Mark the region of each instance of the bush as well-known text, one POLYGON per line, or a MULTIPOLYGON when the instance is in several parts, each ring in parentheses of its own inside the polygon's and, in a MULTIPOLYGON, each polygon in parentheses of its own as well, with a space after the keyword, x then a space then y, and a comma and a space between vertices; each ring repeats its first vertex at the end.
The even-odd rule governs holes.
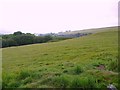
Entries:
POLYGON ((34 38, 34 43, 43 43, 44 41, 44 37, 42 36, 38 36, 34 38))
POLYGON ((9 42, 8 44, 7 39, 2 39, 2 49, 4 47, 8 47, 9 46, 9 42))
POLYGON ((47 42, 53 39, 52 38, 50 35, 46 35, 45 37, 44 35, 44 42, 47 42))
POLYGON ((13 38, 17 43, 18 45, 22 45, 33 44, 34 42, 34 36, 32 35, 16 35, 18 36, 14 36, 13 38))

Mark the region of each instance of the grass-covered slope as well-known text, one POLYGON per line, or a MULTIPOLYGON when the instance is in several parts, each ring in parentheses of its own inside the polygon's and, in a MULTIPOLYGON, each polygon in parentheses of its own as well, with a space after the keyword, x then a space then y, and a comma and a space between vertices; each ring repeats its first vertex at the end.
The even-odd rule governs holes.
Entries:
POLYGON ((38 87, 36 88, 55 87, 80 87, 84 88, 95 87, 106 87, 109 83, 113 83, 117 88, 118 79, 117 74, 118 76, 117 70, 118 50, 118 35, 117 30, 113 29, 113 30, 102 32, 78 38, 66 40, 58 42, 54 42, 39 44, 29 45, 16 47, 6 48, 3 49, 3 58, 2 62, 3 68, 3 87, 27 87, 31 88, 38 87))

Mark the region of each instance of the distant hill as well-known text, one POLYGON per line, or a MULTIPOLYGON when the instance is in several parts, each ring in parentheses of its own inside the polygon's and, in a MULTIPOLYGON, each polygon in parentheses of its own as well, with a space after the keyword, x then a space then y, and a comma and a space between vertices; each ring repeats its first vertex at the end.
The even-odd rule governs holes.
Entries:
POLYGON ((61 35, 70 34, 83 33, 96 33, 105 31, 109 30, 118 29, 118 26, 113 26, 115 27, 110 27, 98 28, 89 29, 79 30, 71 31, 65 32, 63 32, 57 33, 61 35))
POLYGON ((113 27, 109 27, 99 28, 87 29, 81 30, 77 30, 73 31, 69 30, 65 32, 53 33, 42 34, 38 34, 38 36, 42 36, 49 35, 54 36, 65 37, 72 38, 84 36, 91 34, 105 31, 110 30, 108 31, 119 28, 116 26, 113 27))

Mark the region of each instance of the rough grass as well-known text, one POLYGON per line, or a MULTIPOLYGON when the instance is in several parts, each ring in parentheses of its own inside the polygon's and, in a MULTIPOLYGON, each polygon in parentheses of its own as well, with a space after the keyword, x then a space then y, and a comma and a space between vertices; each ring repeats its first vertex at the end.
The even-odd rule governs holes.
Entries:
POLYGON ((74 39, 72 39, 56 42, 52 42, 40 44, 12 47, 2 49, 3 53, 2 68, 3 66, 3 87, 10 87, 31 88, 44 88, 59 87, 63 88, 72 87, 84 88, 95 87, 101 88, 102 87, 107 87, 108 83, 113 83, 117 88, 118 80, 117 64, 118 56, 118 36, 117 30, 113 29, 113 30, 102 32, 74 39), (99 70, 98 68, 100 65, 104 65, 106 67, 103 69, 99 70))

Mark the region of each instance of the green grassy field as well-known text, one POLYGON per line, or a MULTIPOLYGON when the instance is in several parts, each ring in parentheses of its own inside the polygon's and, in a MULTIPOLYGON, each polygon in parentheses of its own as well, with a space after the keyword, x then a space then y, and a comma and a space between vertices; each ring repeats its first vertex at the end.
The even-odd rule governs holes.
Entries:
POLYGON ((118 54, 118 34, 117 29, 112 29, 114 30, 109 30, 102 32, 97 33, 82 37, 56 42, 52 42, 40 44, 36 44, 23 46, 11 47, 2 49, 3 57, 2 64, 3 70, 3 87, 9 87, 28 88, 54 88, 58 87, 65 88, 71 88, 78 87, 87 88, 91 87, 96 88, 107 87, 108 84, 111 83, 117 87, 118 81, 118 72, 117 68, 118 54))

